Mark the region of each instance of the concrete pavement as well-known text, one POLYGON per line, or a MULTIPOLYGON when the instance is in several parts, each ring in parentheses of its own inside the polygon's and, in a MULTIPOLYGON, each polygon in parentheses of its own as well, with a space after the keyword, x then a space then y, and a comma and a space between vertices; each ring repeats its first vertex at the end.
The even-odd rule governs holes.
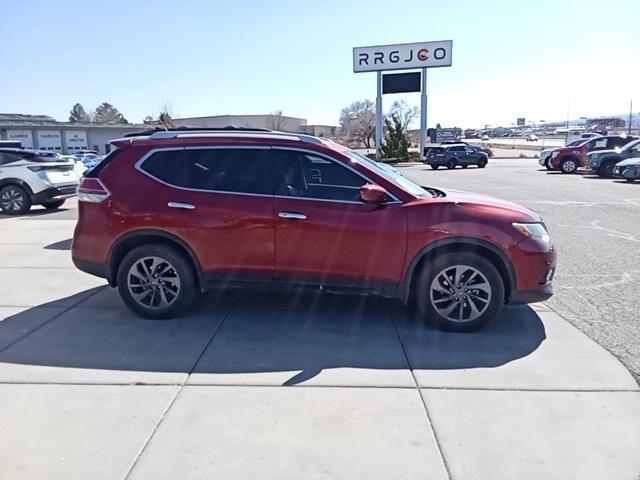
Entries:
POLYGON ((381 299, 254 290, 213 292, 202 297, 184 319, 156 322, 139 319, 124 308, 116 293, 99 280, 75 270, 68 262, 68 243, 74 223, 70 211, 18 219, 0 217, 0 364, 0 479, 288 478, 561 479, 634 479, 640 471, 640 389, 625 368, 613 357, 545 305, 509 307, 486 329, 471 335, 438 332, 423 326, 395 303, 381 299))

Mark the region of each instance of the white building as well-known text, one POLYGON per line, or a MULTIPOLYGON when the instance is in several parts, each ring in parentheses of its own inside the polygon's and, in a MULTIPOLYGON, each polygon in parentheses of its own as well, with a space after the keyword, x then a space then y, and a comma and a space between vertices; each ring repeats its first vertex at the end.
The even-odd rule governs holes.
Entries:
POLYGON ((71 154, 79 150, 93 149, 103 154, 108 153, 110 148, 109 141, 126 133, 148 129, 149 125, 135 124, 127 124, 123 125, 86 123, 59 122, 50 116, 42 115, 29 115, 0 113, 0 140, 20 141, 24 148, 32 148, 53 151, 66 154, 71 154))

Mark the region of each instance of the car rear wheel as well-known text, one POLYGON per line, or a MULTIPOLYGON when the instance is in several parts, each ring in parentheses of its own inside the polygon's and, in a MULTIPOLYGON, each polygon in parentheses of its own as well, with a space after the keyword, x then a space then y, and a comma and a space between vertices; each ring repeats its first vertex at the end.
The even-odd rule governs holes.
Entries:
POLYGON ((437 170, 439 167, 439 165, 431 165, 431 167, 432 169, 437 170))
POLYGON ((417 304, 419 312, 429 323, 442 330, 461 332, 469 332, 479 329, 493 319, 499 313, 504 302, 505 292, 502 278, 494 265, 479 255, 472 253, 451 253, 442 255, 426 266, 419 276, 416 293, 417 304))
POLYGON ((598 174, 600 177, 607 178, 612 178, 613 176, 613 172, 615 164, 615 163, 611 161, 606 161, 608 162, 605 162, 600 166, 598 170, 598 174))
POLYGON ((118 269, 118 288, 121 297, 130 309, 142 317, 152 319, 166 319, 175 317, 186 310, 192 302, 196 292, 196 281, 192 263, 181 253, 171 247, 159 244, 140 245, 125 255, 118 269))
POLYGON ((58 200, 56 201, 46 202, 42 203, 42 206, 49 210, 52 210, 60 208, 65 202, 65 200, 58 200))
POLYGON ((457 165, 455 160, 450 160, 447 164, 447 168, 450 169, 455 169, 456 165, 457 165))
POLYGON ((569 158, 562 161, 561 165, 561 169, 562 173, 571 174, 575 173, 577 171, 578 165, 577 161, 573 158, 569 158))
POLYGON ((485 168, 485 167, 487 164, 487 160, 480 160, 478 164, 478 167, 481 168, 485 168))
POLYGON ((31 201, 28 192, 22 187, 15 185, 8 185, 0 190, 0 209, 5 213, 9 215, 19 215, 27 213, 30 209, 31 205, 31 201))

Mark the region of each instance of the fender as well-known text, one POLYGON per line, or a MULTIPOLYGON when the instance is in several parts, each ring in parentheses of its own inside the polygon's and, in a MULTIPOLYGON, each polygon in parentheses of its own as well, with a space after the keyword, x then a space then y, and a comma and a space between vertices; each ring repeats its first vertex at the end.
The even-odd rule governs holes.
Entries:
POLYGON ((126 233, 117 238, 110 248, 107 258, 108 272, 108 281, 111 286, 115 286, 117 274, 114 270, 114 263, 116 259, 115 255, 120 247, 126 242, 134 239, 138 237, 147 236, 156 237, 168 240, 177 244, 185 250, 193 263, 198 281, 198 285, 202 285, 202 271, 200 263, 195 253, 187 243, 183 239, 172 233, 157 229, 138 229, 126 233))
POLYGON ((33 195, 33 192, 29 185, 23 180, 19 178, 5 178, 0 180, 0 188, 4 187, 8 185, 17 185, 25 189, 29 195, 33 195))
POLYGON ((420 261, 434 250, 445 247, 469 247, 484 248, 491 251, 499 258, 503 265, 507 274, 508 285, 505 285, 508 291, 514 290, 517 284, 515 271, 512 262, 504 251, 494 244, 487 241, 468 237, 448 237, 434 242, 422 248, 413 258, 409 264, 401 288, 401 300, 407 305, 411 289, 411 284, 415 270, 420 261))

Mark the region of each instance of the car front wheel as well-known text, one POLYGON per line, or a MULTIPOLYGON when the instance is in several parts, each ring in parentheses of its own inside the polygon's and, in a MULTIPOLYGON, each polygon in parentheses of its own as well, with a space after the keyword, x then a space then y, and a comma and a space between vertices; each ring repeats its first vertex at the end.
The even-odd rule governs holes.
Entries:
POLYGON ((578 165, 577 161, 573 158, 569 158, 562 161, 561 165, 561 169, 562 173, 571 174, 575 173, 577 171, 578 165))
POLYGON ((607 178, 612 178, 613 176, 613 172, 615 164, 614 162, 610 161, 604 163, 600 166, 598 170, 598 174, 600 177, 607 178))
POLYGON ((430 323, 437 328, 448 331, 465 332, 475 331, 488 323, 499 313, 504 302, 505 293, 503 281, 495 266, 483 257, 473 253, 452 253, 442 255, 426 266, 419 276, 416 293, 417 304, 420 314, 430 323))
POLYGON ((547 158, 544 163, 545 168, 549 171, 552 171, 553 169, 553 168, 550 163, 550 158, 547 158))
POLYGON ((137 247, 127 253, 120 264, 118 271, 118 287, 120 295, 123 300, 131 310, 143 317, 151 319, 163 319, 172 318, 184 312, 191 304, 196 292, 196 280, 192 265, 189 259, 184 255, 171 247, 159 244, 150 244, 137 247))
POLYGON ((431 167, 432 169, 437 170, 439 167, 439 165, 431 165, 431 167))
POLYGON ((456 161, 454 160, 450 160, 447 164, 447 168, 450 169, 455 169, 456 165, 456 161))
POLYGON ((28 192, 22 187, 15 185, 8 185, 0 190, 0 210, 9 215, 19 215, 27 213, 30 209, 31 205, 31 201, 28 192))

